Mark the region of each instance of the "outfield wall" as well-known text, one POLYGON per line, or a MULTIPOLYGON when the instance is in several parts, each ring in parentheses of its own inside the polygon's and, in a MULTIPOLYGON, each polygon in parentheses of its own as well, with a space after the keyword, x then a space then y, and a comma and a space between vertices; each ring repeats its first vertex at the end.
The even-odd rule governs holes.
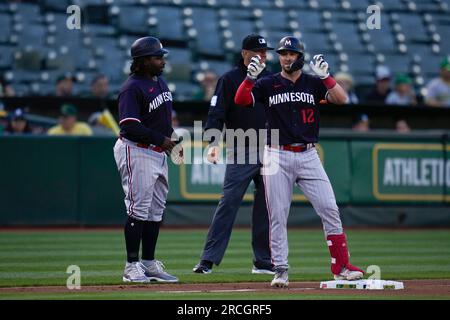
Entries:
MULTIPOLYGON (((323 133, 317 148, 334 188, 344 223, 355 226, 450 226, 450 166, 447 136, 442 134, 414 135, 370 134, 366 135, 323 133)), ((115 139, 95 137, 19 137, 6 136, 0 138, 2 181, 0 185, 0 225, 109 225, 122 224, 125 218, 122 191, 112 152, 115 139)), ((225 165, 213 165, 202 163, 177 166, 171 164, 169 177, 170 187, 165 223, 171 225, 208 225, 221 194, 225 165)), ((320 221, 299 189, 295 188, 290 220, 292 225, 320 225, 320 221)), ((236 224, 249 225, 252 196, 252 185, 245 196, 236 224)), ((200 158, 206 145, 198 141, 190 152, 200 158)))

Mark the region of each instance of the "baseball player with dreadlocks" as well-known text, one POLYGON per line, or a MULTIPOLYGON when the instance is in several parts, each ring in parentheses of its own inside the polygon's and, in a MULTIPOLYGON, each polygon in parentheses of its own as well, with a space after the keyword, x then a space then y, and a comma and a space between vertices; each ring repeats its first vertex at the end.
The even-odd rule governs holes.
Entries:
POLYGON ((123 282, 178 282, 177 278, 165 272, 163 264, 155 258, 155 250, 168 192, 168 157, 166 153, 171 152, 177 143, 170 139, 174 130, 171 125, 172 113, 172 96, 165 82, 159 77, 162 73, 165 65, 164 55, 168 53, 157 38, 151 37, 146 37, 136 40, 131 47, 131 55, 133 59, 131 67, 131 74, 122 87, 119 96, 119 114, 120 136, 114 147, 114 156, 121 178, 123 189, 125 193, 125 201, 128 217, 124 230, 127 254, 127 260, 123 276, 123 282), (139 258, 139 250, 142 241, 142 259, 139 258))
POLYGON ((331 256, 331 270, 335 279, 346 280, 362 279, 364 271, 350 264, 348 248, 332 186, 319 158, 314 144, 318 142, 319 124, 319 102, 325 99, 332 104, 344 104, 348 98, 345 92, 329 73, 329 67, 322 54, 315 55, 309 65, 316 76, 302 72, 304 61, 304 46, 297 38, 288 36, 280 40, 277 50, 282 71, 255 81, 265 66, 258 57, 254 57, 248 67, 247 77, 241 84, 235 96, 235 104, 252 107, 255 102, 262 102, 265 108, 269 131, 263 159, 263 169, 277 167, 276 172, 263 172, 269 217, 271 224, 270 236, 272 261, 275 267, 275 276, 270 285, 278 287, 287 287, 289 283, 288 278, 288 247, 287 224, 294 183, 299 186, 322 220, 327 243, 331 256), (271 130, 278 130, 280 142, 270 141, 271 130))

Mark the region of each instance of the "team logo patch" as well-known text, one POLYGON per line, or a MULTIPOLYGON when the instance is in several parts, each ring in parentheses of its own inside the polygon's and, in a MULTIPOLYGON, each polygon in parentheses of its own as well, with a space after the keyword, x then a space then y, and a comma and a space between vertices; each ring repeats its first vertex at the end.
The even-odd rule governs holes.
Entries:
POLYGON ((210 106, 214 106, 212 107, 216 106, 217 102, 217 95, 215 95, 211 98, 210 105, 210 106))
POLYGON ((291 46, 291 39, 290 41, 289 39, 285 41, 285 46, 291 46))
POLYGON ((258 40, 260 44, 265 44, 266 42, 264 38, 259 38, 258 40))

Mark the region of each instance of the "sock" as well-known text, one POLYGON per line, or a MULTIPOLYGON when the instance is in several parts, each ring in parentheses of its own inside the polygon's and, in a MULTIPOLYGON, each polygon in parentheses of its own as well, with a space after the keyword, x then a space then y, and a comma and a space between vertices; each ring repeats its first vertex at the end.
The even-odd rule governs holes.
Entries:
POLYGON ((129 217, 125 225, 124 231, 126 244, 127 256, 127 261, 130 263, 139 261, 139 251, 143 228, 144 225, 144 221, 137 220, 133 218, 129 217))
POLYGON ((145 221, 143 225, 142 240, 142 260, 155 260, 155 251, 157 240, 159 235, 159 231, 161 222, 145 221))

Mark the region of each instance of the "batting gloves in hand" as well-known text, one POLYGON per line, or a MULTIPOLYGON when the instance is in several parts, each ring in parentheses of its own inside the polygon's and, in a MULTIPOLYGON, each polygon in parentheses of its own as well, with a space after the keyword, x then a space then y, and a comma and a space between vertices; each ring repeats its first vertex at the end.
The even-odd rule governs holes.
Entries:
POLYGON ((217 164, 219 160, 220 150, 221 149, 217 146, 213 146, 209 148, 207 155, 207 159, 210 163, 217 164))
POLYGON ((329 67, 328 63, 324 60, 324 58, 323 54, 318 54, 313 57, 313 61, 310 62, 310 66, 314 73, 320 77, 322 79, 326 79, 329 75, 329 67))
POLYGON ((251 62, 249 64, 247 68, 247 77, 254 81, 256 80, 258 76, 266 66, 264 62, 263 64, 261 61, 260 55, 259 57, 258 55, 251 58, 251 62))

